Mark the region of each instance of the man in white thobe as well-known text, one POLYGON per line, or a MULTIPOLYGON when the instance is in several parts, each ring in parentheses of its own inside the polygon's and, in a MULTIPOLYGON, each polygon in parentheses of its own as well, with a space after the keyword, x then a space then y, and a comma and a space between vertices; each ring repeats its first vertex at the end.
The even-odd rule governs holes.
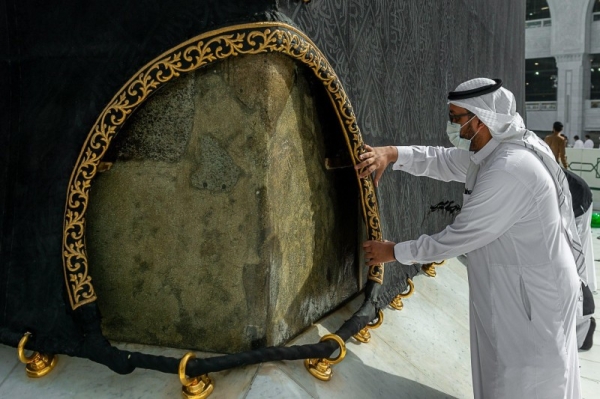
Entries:
POLYGON ((586 139, 584 143, 584 148, 594 148, 594 143, 589 135, 586 135, 585 137, 586 139))
POLYGON ((393 169, 446 181, 466 182, 462 210, 453 223, 437 234, 421 236, 417 239, 396 244, 386 241, 367 241, 363 245, 368 266, 396 260, 403 264, 428 263, 467 254, 470 304, 471 363, 475 398, 581 398, 575 324, 580 278, 585 266, 574 222, 569 191, 564 174, 547 145, 532 132, 525 129, 522 119, 517 112, 513 93, 501 87, 501 81, 479 78, 465 82, 449 95, 450 122, 447 128, 449 138, 457 148, 415 146, 366 148, 357 167, 362 178, 374 172, 376 186, 387 165, 393 162, 393 169))

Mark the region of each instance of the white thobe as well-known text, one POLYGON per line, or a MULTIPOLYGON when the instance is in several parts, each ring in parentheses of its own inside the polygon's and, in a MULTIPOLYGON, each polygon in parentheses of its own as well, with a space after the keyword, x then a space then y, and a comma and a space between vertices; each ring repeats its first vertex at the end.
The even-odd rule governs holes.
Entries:
POLYGON ((393 165, 394 169, 441 180, 465 182, 470 162, 480 166, 472 193, 464 196, 462 209, 452 224, 439 233, 396 244, 394 250, 396 259, 402 263, 428 263, 467 254, 469 266, 471 358, 474 398, 566 398, 581 398, 575 320, 580 282, 573 257, 562 226, 555 184, 542 162, 529 150, 517 144, 500 143, 493 139, 476 154, 455 148, 410 146, 398 148, 398 161, 393 165))
POLYGON ((584 142, 581 140, 579 139, 575 141, 573 147, 575 149, 584 148, 584 142))
POLYGON ((594 148, 594 143, 591 139, 587 139, 584 143, 584 148, 594 148))

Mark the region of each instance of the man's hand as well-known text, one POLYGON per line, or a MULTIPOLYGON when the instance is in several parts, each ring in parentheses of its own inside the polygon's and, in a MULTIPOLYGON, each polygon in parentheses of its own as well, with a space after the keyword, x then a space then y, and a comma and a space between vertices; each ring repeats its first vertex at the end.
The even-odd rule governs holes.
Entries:
POLYGON ((355 166, 355 169, 360 171, 359 176, 360 178, 364 178, 376 171, 374 182, 376 188, 380 179, 386 168, 389 163, 396 162, 398 155, 396 147, 391 146, 383 147, 372 147, 365 144, 366 152, 360 155, 361 162, 355 166))
POLYGON ((365 254, 365 262, 367 266, 369 266, 395 261, 394 250, 395 243, 386 240, 384 241, 377 241, 372 240, 363 242, 363 247, 365 254))

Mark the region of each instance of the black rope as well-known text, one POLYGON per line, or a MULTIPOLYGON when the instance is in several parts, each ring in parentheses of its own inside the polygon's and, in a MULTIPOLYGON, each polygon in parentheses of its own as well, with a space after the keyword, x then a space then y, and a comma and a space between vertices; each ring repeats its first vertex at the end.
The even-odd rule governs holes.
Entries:
MULTIPOLYGON (((63 350, 53 350, 59 347, 52 342, 36 339, 35 332, 26 345, 27 349, 44 353, 63 354, 71 356, 87 358, 98 363, 103 364, 119 374, 129 374, 138 367, 168 373, 178 374, 180 359, 121 350, 112 346, 108 340, 102 335, 100 327, 100 319, 97 307, 93 305, 80 308, 82 312, 77 312, 80 323, 84 329, 84 338, 67 352, 63 350)), ((339 345, 334 340, 328 340, 319 343, 286 347, 268 347, 240 353, 214 357, 204 359, 196 358, 189 360, 186 370, 187 375, 195 376, 242 366, 280 360, 292 360, 330 357, 332 353, 339 349, 339 345)), ((335 334, 345 341, 365 327, 370 321, 376 318, 377 310, 372 302, 367 298, 359 310, 337 330, 335 334)), ((16 347, 23 336, 0 328, 0 341, 16 347)))
MULTIPOLYGON (((73 315, 82 329, 82 339, 67 349, 51 339, 36 337, 35 331, 26 345, 26 349, 43 353, 62 354, 85 358, 107 366, 116 373, 123 374, 132 373, 137 367, 173 374, 178 374, 180 359, 121 350, 112 346, 102 333, 100 324, 101 316, 96 304, 92 303, 84 306, 75 311, 73 315)), ((243 366, 273 361, 327 358, 340 348, 335 340, 327 340, 319 343, 284 347, 268 347, 239 353, 207 358, 194 358, 189 360, 186 369, 186 375, 196 376, 243 366)), ((412 265, 406 269, 398 270, 394 273, 388 273, 386 280, 388 286, 368 281, 365 287, 365 300, 357 312, 340 327, 335 333, 345 342, 376 318, 380 309, 388 305, 393 297, 404 291, 407 285, 406 278, 412 277, 418 273, 420 265, 412 265)), ((23 336, 0 327, 0 341, 16 347, 23 336)))

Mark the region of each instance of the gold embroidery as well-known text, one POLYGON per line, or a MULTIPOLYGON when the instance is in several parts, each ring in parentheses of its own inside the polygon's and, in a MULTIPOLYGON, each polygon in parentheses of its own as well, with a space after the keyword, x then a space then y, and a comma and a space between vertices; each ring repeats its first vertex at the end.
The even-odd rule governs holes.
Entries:
MULTIPOLYGON (((312 70, 315 75, 324 85, 336 112, 349 150, 352 155, 353 165, 359 163, 358 154, 365 149, 352 107, 339 79, 322 53, 306 36, 291 26, 282 23, 264 22, 231 26, 197 36, 168 51, 146 65, 120 89, 100 115, 87 137, 71 176, 68 186, 63 235, 63 265, 70 302, 73 309, 96 300, 96 296, 89 273, 85 242, 85 215, 88 204, 91 181, 99 170, 101 160, 115 135, 130 115, 160 86, 174 78, 207 65, 233 56, 274 52, 285 54, 297 60, 312 70)), ((368 239, 373 240, 382 240, 377 200, 371 178, 358 180, 368 239)), ((368 278, 379 283, 383 283, 384 265, 377 265, 370 268, 368 278)))

